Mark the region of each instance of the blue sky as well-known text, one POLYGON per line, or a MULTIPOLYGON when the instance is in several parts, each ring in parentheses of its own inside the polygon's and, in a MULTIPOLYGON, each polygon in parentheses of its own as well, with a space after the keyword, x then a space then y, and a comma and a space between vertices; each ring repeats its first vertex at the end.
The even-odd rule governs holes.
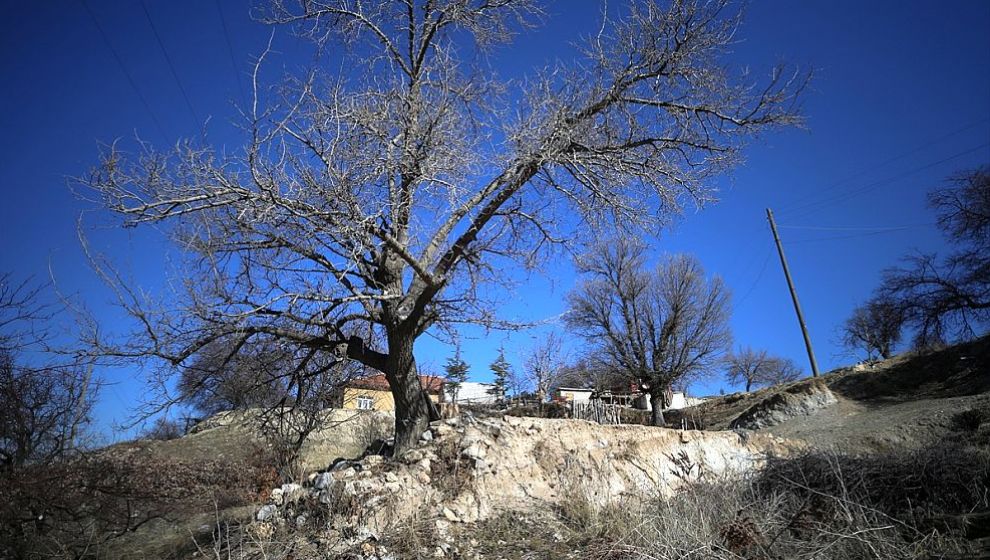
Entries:
MULTIPOLYGON (((923 196, 953 171, 990 162, 990 1, 822 2, 757 1, 751 3, 732 60, 759 73, 781 59, 815 68, 816 76, 805 104, 809 128, 765 136, 747 148, 745 164, 720 182, 720 203, 684 215, 650 247, 656 253, 685 251, 698 255, 709 272, 722 275, 734 292, 733 327, 737 343, 765 348, 805 365, 804 348, 763 211, 773 207, 822 370, 854 361, 837 344, 836 328, 876 285, 880 272, 911 250, 945 250, 923 196)), ((127 327, 83 258, 75 229, 80 213, 93 207, 73 197, 65 178, 82 175, 97 161, 99 143, 138 136, 159 146, 206 131, 210 143, 239 147, 232 104, 246 93, 251 60, 264 49, 270 30, 250 19, 251 3, 203 0, 77 1, 9 4, 1 33, 0 165, 0 269, 44 279, 50 268, 61 289, 85 302, 113 330, 127 327)), ((498 54, 492 64, 501 74, 519 76, 552 60, 570 58, 572 41, 596 30, 601 7, 597 1, 549 1, 547 21, 498 54)), ((97 211, 84 216, 98 248, 111 254, 143 287, 160 289, 166 251, 153 233, 101 227, 111 222, 97 211)), ((564 297, 576 282, 570 265, 562 255, 528 277, 500 312, 508 318, 551 322, 564 311, 564 297)), ((511 334, 464 331, 463 354, 477 380, 485 380, 500 343, 505 345, 509 359, 518 367, 541 329, 511 334)), ((104 425, 121 420, 144 392, 140 372, 131 367, 104 371, 109 382, 97 414, 104 425)), ((275 53, 265 70, 269 77, 307 67, 308 50, 282 32, 275 37, 275 53)), ((421 363, 438 371, 452 349, 425 337, 416 348, 421 363)), ((692 387, 697 394, 717 392, 722 384, 716 379, 692 387)))

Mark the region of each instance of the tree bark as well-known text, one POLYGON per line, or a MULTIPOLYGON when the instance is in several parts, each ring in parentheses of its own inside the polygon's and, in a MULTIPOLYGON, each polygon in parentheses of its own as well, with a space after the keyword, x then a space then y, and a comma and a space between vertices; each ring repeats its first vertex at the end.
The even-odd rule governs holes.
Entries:
POLYGON ((395 406, 395 437, 394 454, 397 455, 414 447, 423 433, 428 429, 432 414, 435 409, 429 399, 426 389, 420 383, 413 350, 415 337, 412 333, 397 332, 388 334, 389 353, 385 361, 385 374, 390 386, 395 406))
POLYGON ((662 388, 651 389, 650 395, 651 411, 651 425, 661 427, 665 426, 665 419, 663 413, 663 409, 666 403, 665 402, 664 389, 662 388))

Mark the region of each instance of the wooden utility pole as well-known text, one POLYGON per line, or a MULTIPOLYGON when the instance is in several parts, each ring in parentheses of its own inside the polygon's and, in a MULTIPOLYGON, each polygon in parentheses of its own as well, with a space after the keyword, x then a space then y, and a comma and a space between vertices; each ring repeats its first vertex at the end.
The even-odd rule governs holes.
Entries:
POLYGON ((767 207, 766 211, 767 215, 785 276, 804 340, 812 371, 813 377, 818 377, 819 372, 816 360, 796 292, 789 270, 780 239, 777 230, 771 209, 767 207))

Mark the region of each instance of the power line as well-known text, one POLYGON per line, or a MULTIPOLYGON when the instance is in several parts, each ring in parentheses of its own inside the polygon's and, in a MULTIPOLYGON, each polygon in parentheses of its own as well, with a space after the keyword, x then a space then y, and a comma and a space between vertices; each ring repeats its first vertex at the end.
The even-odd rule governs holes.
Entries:
POLYGON ((174 80, 194 121, 194 126, 200 126, 201 122, 183 86, 166 48, 159 34, 148 9, 146 3, 142 0, 140 4, 157 42, 162 52, 174 80))
POLYGON ((736 310, 740 309, 742 305, 752 293, 762 278, 769 262, 773 251, 772 242, 768 247, 763 263, 757 276, 745 293, 735 304, 735 308, 736 310))
POLYGON ((228 51, 229 58, 231 63, 232 69, 235 75, 242 103, 246 106, 247 102, 240 73, 238 72, 233 50, 232 43, 220 0, 215 0, 215 4, 220 18, 222 28, 228 51))
POLYGON ((845 191, 836 196, 794 208, 789 212, 799 212, 795 214, 788 214, 792 218, 797 218, 809 215, 822 208, 842 202, 891 183, 896 180, 936 166, 980 150, 990 145, 990 141, 916 168, 845 191))
POLYGON ((147 112, 154 124, 165 141, 168 142, 169 137, 165 132, 164 128, 156 116, 147 100, 141 92, 132 76, 126 67, 123 61, 113 46, 95 14, 86 3, 85 0, 78 0, 88 14, 93 22, 106 46, 110 51, 117 64, 147 112))
POLYGON ((811 200, 825 192, 833 190, 839 186, 870 171, 874 171, 889 164, 924 150, 930 149, 932 145, 970 129, 990 120, 990 117, 984 117, 933 139, 928 140, 912 149, 895 155, 877 164, 871 164, 864 166, 847 176, 827 185, 816 192, 800 198, 779 209, 777 213, 786 213, 802 205, 807 201, 811 200))
POLYGON ((809 230, 824 231, 889 231, 929 227, 935 225, 934 223, 925 223, 923 224, 912 224, 897 226, 854 227, 828 226, 806 226, 784 225, 776 225, 780 229, 809 230))
POLYGON ((902 231, 911 228, 902 228, 900 229, 894 229, 878 231, 868 233, 834 236, 819 238, 792 240, 787 242, 788 245, 795 244, 814 242, 837 240, 867 237, 891 233, 898 231, 902 231))

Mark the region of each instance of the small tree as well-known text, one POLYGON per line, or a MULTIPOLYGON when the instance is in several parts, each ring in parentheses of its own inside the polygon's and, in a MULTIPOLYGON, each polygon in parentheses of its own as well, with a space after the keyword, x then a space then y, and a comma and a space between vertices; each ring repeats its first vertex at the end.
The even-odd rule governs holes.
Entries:
POLYGON ((562 341, 556 333, 551 332, 538 340, 532 348, 525 362, 525 373, 528 383, 535 393, 537 400, 541 403, 545 401, 553 388, 566 361, 562 348, 562 341))
POLYGON ((445 366, 445 390, 450 397, 452 403, 456 404, 458 399, 461 386, 467 380, 470 367, 461 357, 459 346, 454 356, 448 359, 445 366))
POLYGON ((866 358, 871 360, 878 356, 883 359, 891 358, 894 349, 900 340, 904 321, 904 312, 900 305, 890 300, 878 299, 873 299, 863 305, 858 306, 843 327, 843 343, 847 348, 862 350, 866 352, 866 358))
POLYGON ((908 267, 886 270, 877 293, 877 299, 889 302, 895 307, 905 324, 915 329, 915 346, 923 346, 952 339, 963 339, 975 336, 978 328, 990 325, 990 167, 985 166, 951 175, 947 185, 929 193, 929 204, 936 212, 938 226, 956 249, 942 260, 935 254, 922 254, 907 258, 908 267))
POLYGON ((765 350, 756 351, 749 347, 729 355, 726 360, 727 366, 726 378, 729 383, 736 386, 744 386, 747 393, 754 387, 769 386, 793 381, 801 377, 801 370, 789 359, 772 356, 765 350))
POLYGON ((512 381, 513 373, 510 365, 505 358, 504 347, 500 347, 498 357, 490 365, 490 369, 493 374, 493 385, 489 391, 497 403, 501 404, 505 401, 512 381))
POLYGON ((26 465, 42 465, 60 461, 79 450, 99 385, 93 380, 93 364, 65 358, 65 354, 51 351, 49 344, 51 325, 55 320, 58 311, 42 303, 43 287, 27 281, 15 282, 10 274, 0 274, 0 473, 16 470, 26 465), (30 364, 24 355, 32 357, 30 364))
POLYGON ((627 238, 599 243, 589 254, 578 260, 578 269, 589 277, 568 296, 570 310, 567 315, 567 322, 597 349, 600 360, 616 371, 648 388, 652 410, 652 424, 664 425, 662 409, 669 405, 667 397, 675 384, 684 385, 693 378, 709 373, 719 362, 720 357, 731 341, 729 326, 729 293, 719 278, 706 279, 700 263, 693 257, 678 255, 667 258, 654 268, 648 269, 645 264, 643 245, 627 238))
POLYGON ((153 423, 142 435, 141 438, 152 440, 165 441, 177 439, 183 436, 183 427, 174 419, 164 416, 159 416, 153 423))

